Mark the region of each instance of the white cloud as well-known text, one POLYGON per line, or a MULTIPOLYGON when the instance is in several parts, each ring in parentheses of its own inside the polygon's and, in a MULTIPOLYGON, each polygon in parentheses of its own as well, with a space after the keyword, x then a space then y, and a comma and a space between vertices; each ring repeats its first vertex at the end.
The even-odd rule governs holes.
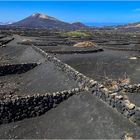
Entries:
POLYGON ((137 8, 132 11, 139 12, 140 12, 140 8, 137 8))

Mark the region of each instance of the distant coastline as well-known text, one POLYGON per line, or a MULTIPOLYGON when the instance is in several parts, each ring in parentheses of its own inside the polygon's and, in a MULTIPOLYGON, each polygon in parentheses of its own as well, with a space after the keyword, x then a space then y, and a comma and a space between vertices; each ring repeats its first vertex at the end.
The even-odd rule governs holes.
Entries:
POLYGON ((100 27, 109 26, 115 26, 127 24, 129 23, 84 23, 85 25, 90 26, 100 27))

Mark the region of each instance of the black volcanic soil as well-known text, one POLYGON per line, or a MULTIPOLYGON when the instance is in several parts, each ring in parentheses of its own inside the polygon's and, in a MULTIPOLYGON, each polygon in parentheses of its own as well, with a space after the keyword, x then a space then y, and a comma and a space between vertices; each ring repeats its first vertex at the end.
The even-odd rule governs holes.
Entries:
POLYGON ((47 62, 38 66, 27 72, 22 74, 10 75, 0 77, 0 82, 5 85, 1 88, 1 94, 0 96, 7 95, 13 95, 11 96, 17 95, 21 95, 21 96, 29 94, 39 93, 43 93, 50 92, 50 93, 59 91, 68 90, 78 87, 77 83, 69 77, 64 73, 63 72, 58 70, 54 64, 49 62, 47 62))
POLYGON ((18 45, 17 42, 19 40, 21 40, 19 36, 14 36, 15 39, 14 40, 7 44, 6 43, 6 47, 4 48, 0 48, 0 64, 8 64, 23 63, 30 63, 37 62, 41 62, 45 59, 41 56, 43 55, 41 55, 35 51, 34 51, 32 47, 28 45, 29 46, 25 45, 27 46, 23 45, 18 45))
POLYGON ((40 48, 44 50, 45 52, 50 53, 63 54, 68 53, 68 54, 75 53, 91 53, 98 51, 102 51, 100 47, 93 46, 89 47, 74 47, 72 46, 78 42, 76 41, 71 41, 71 39, 67 37, 51 36, 47 36, 42 38, 43 37, 37 38, 39 37, 34 38, 32 37, 28 37, 30 41, 28 42, 23 42, 22 40, 17 44, 24 45, 29 45, 31 44, 40 48))
POLYGON ((134 94, 130 93, 127 93, 128 99, 133 103, 139 107, 140 107, 140 103, 139 98, 140 100, 140 94, 138 93, 132 93, 134 94))
MULTIPOLYGON (((134 59, 135 60, 129 58, 136 56, 140 56, 140 52, 134 51, 120 51, 116 50, 104 49, 104 51, 103 52, 84 54, 65 54, 61 55, 57 54, 56 57, 57 57, 65 63, 66 63, 85 75, 94 79, 101 82, 105 81, 107 79, 111 79, 116 80, 121 79, 130 78, 130 83, 132 84, 136 84, 140 83, 140 58, 134 59)), ((127 93, 121 95, 126 95, 127 97, 130 101, 138 106, 140 106, 139 98, 140 99, 139 93, 127 93)))
POLYGON ((49 111, 46 114, 39 117, 24 120, 8 124, 1 125, 0 128, 0 138, 22 138, 27 139, 25 138, 40 139, 49 138, 49 139, 53 138, 58 139, 91 139, 95 138, 98 139, 119 139, 123 138, 126 133, 127 133, 131 134, 134 139, 136 138, 140 138, 140 128, 135 125, 119 114, 111 108, 91 95, 91 94, 85 92, 78 95, 75 95, 62 103, 56 108, 49 111))
MULTIPOLYGON (((10 38, 14 36, 14 40, 7 44, 4 48, 0 46, 0 65, 7 64, 34 63, 43 63, 25 73, 19 74, 0 76, 0 96, 13 95, 19 95, 49 92, 53 92, 70 89, 78 87, 77 83, 69 77, 63 72, 59 71, 53 63, 46 61, 44 57, 33 49, 32 45, 20 43, 25 39, 29 39, 36 43, 35 45, 41 48, 47 52, 51 50, 55 51, 72 51, 76 48, 72 47, 73 43, 79 42, 85 40, 91 40, 96 42, 101 48, 112 47, 117 49, 118 45, 121 48, 134 48, 139 49, 139 35, 124 33, 114 33, 102 31, 93 33, 93 37, 84 39, 78 38, 61 38, 55 35, 50 34, 49 31, 23 29, 23 30, 15 29, 17 30, 3 30, 4 34, 11 34, 10 38), (14 35, 16 34, 22 34, 25 36, 14 35)), ((131 122, 106 104, 101 101, 87 92, 83 92, 73 96, 66 101, 62 102, 57 108, 52 109, 40 117, 32 118, 6 124, 0 125, 0 139, 9 138, 30 138, 34 139, 47 138, 81 138, 85 139, 89 138, 104 139, 117 139, 124 138, 124 135, 128 133, 135 139, 140 137, 140 128, 131 122)), ((106 77, 116 79, 128 76, 132 83, 139 83, 140 79, 139 75, 140 73, 140 59, 132 60, 128 58, 135 56, 140 56, 139 51, 131 51, 123 50, 125 51, 112 50, 108 48, 102 52, 81 54, 74 53, 70 54, 50 54, 55 56, 87 76, 102 82, 106 77)), ((127 93, 130 100, 137 105, 140 106, 139 101, 139 93, 135 94, 127 93)), ((87 48, 82 48, 84 52, 87 48)), ((88 48, 91 50, 96 48, 88 48)))
POLYGON ((39 92, 37 93, 44 92, 55 92, 65 90, 69 90, 73 88, 78 87, 77 83, 69 77, 63 72, 58 70, 54 64, 50 62, 45 62, 47 63, 43 63, 39 66, 38 66, 32 70, 23 75, 23 79, 26 79, 22 82, 21 89, 24 92, 30 92, 30 90, 33 93, 39 92))
POLYGON ((70 54, 62 55, 58 55, 56 56, 64 62, 70 65, 82 73, 83 73, 88 76, 93 78, 94 79, 101 81, 106 77, 113 79, 118 79, 123 77, 126 76, 130 77, 132 83, 139 83, 140 79, 139 75, 140 73, 140 63, 139 59, 135 60, 130 60, 129 58, 138 54, 137 52, 132 52, 124 51, 126 52, 106 50, 105 51, 97 53, 89 54, 83 54, 85 55, 79 54, 74 55, 70 54))
POLYGON ((57 69, 55 65, 53 63, 46 61, 45 63, 45 58, 40 54, 33 49, 30 45, 18 45, 17 42, 25 38, 26 37, 14 36, 15 38, 14 40, 7 44, 5 48, 0 48, 1 49, 0 53, 2 58, 3 58, 0 62, 1 65, 6 64, 11 64, 30 63, 43 63, 38 66, 27 72, 22 74, 9 75, 3 76, 0 77, 0 81, 2 85, 1 90, 1 96, 9 95, 9 94, 13 96, 16 95, 31 94, 35 93, 54 92, 65 90, 68 90, 74 88, 78 86, 76 82, 69 77, 63 72, 57 69))

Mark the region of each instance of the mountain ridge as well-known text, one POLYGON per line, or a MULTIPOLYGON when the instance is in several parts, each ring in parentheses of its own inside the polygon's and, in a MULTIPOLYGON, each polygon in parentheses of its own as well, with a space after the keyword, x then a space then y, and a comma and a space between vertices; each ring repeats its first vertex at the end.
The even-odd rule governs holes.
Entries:
POLYGON ((55 29, 76 29, 87 28, 87 26, 82 23, 78 22, 70 24, 72 23, 69 23, 65 22, 50 16, 43 14, 39 13, 36 13, 32 14, 32 15, 25 18, 19 21, 12 24, 10 24, 10 26, 17 27, 33 28, 40 28, 55 29))

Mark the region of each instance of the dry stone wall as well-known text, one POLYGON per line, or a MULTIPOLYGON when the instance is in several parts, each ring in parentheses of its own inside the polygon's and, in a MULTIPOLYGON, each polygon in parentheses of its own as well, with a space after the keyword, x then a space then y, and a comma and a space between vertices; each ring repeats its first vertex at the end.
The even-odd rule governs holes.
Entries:
MULTIPOLYGON (((57 58, 50 55, 46 53, 42 50, 34 46, 35 51, 36 50, 47 58, 47 60, 51 61, 56 64, 57 67, 61 69, 61 70, 65 72, 70 76, 71 76, 79 83, 80 89, 86 90, 88 91, 100 99, 105 102, 112 107, 129 119, 139 125, 140 125, 140 108, 135 105, 131 103, 130 102, 130 101, 126 99, 122 96, 117 94, 117 92, 121 92, 119 91, 115 92, 110 90, 100 83, 80 73, 68 65, 62 62, 58 59, 57 58)), ((121 85, 122 87, 120 88, 126 88, 126 92, 127 91, 134 89, 132 85, 132 89, 130 85, 129 84, 127 88, 125 85, 121 85)), ((133 86, 139 91, 140 86, 139 85, 135 86, 137 85, 133 86)))
POLYGON ((118 94, 117 92, 113 92, 108 90, 108 89, 103 86, 100 85, 100 88, 96 88, 94 87, 90 89, 92 94, 99 98, 100 99, 105 102, 112 107, 122 114, 126 117, 128 118, 137 124, 140 125, 140 108, 136 106, 136 105, 132 103, 127 99, 126 100, 123 96, 119 95, 118 94))
POLYGON ((13 39, 14 41, 14 37, 11 38, 6 40, 1 40, 1 44, 3 45, 8 43, 12 41, 13 39))
POLYGON ((124 92, 136 93, 140 93, 140 84, 132 84, 134 85, 129 84, 127 85, 120 85, 120 90, 124 90, 124 92))
POLYGON ((86 90, 106 103, 131 120, 136 123, 140 125, 140 108, 139 108, 133 104, 128 100, 126 100, 123 96, 119 95, 113 91, 111 91, 98 82, 80 73, 68 65, 62 62, 58 59, 48 54, 42 50, 34 46, 33 47, 34 49, 43 55, 46 59, 46 61, 50 61, 54 63, 57 67, 59 70, 64 71, 67 75, 72 77, 73 79, 79 83, 79 88, 76 88, 71 90, 53 93, 40 94, 36 94, 31 96, 18 97, 10 98, 12 97, 7 97, 4 99, 0 101, 0 123, 7 123, 13 121, 20 120, 26 118, 38 116, 44 113, 50 109, 57 106, 57 105, 71 96, 84 90, 86 90))
POLYGON ((10 97, 0 101, 0 124, 7 123, 14 121, 21 120, 25 118, 28 118, 42 115, 43 114, 50 109, 56 107, 58 104, 67 99, 74 94, 80 92, 80 89, 78 88, 74 88, 76 89, 62 91, 60 92, 53 93, 37 94, 31 96, 17 97, 10 98, 10 97))
POLYGON ((94 51, 94 53, 98 52, 102 52, 104 50, 102 49, 96 49, 86 50, 82 50, 78 49, 80 50, 64 50, 66 51, 62 50, 49 50, 45 51, 48 53, 61 54, 72 54, 77 53, 75 54, 80 54, 93 53, 94 51))
POLYGON ((35 46, 32 47, 46 58, 46 61, 50 61, 54 63, 57 67, 59 70, 64 71, 67 75, 71 77, 76 81, 78 82, 80 87, 83 88, 85 88, 83 87, 88 84, 85 83, 87 83, 92 79, 88 77, 87 77, 81 73, 75 70, 75 69, 68 65, 64 63, 55 57, 51 55, 50 55, 41 49, 35 46))
POLYGON ((128 48, 121 48, 115 47, 117 48, 113 47, 109 47, 105 46, 102 48, 112 50, 125 51, 136 51, 140 52, 140 49, 128 48))
POLYGON ((0 65, 0 76, 3 76, 13 74, 19 74, 24 73, 30 70, 31 69, 32 69, 38 65, 40 64, 38 63, 25 63, 21 64, 12 64, 0 65))

